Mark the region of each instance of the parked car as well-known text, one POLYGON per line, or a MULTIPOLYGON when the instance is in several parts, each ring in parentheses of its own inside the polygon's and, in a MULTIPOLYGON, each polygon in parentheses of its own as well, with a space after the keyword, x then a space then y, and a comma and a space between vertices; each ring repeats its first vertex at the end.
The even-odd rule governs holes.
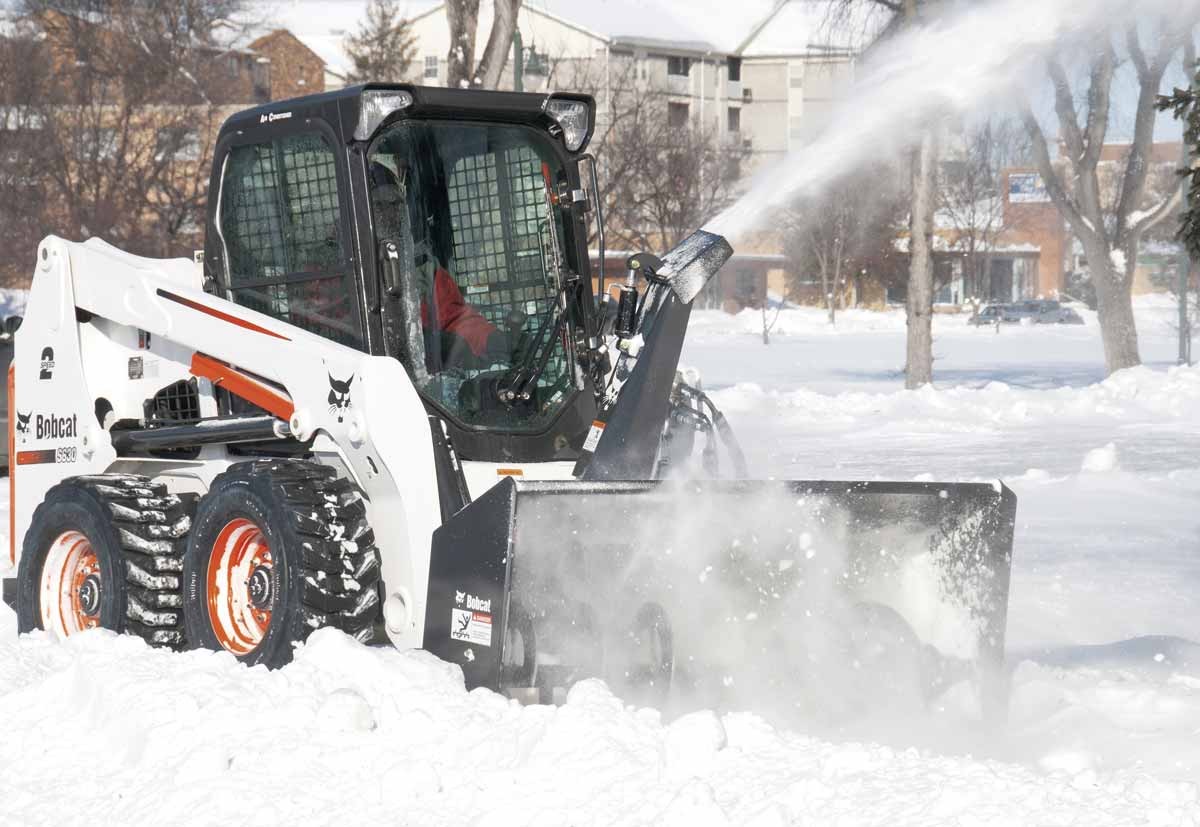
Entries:
POLYGON ((1012 310, 1012 305, 1004 304, 989 304, 968 320, 969 324, 978 326, 991 325, 1002 323, 1013 323, 1020 320, 1012 310))
POLYGON ((1026 320, 1035 324, 1084 324, 1082 317, 1073 309, 1053 300, 1030 300, 1014 303, 990 304, 969 320, 969 324, 978 326, 1002 323, 1019 323, 1026 320))
POLYGON ((1035 323, 1042 324, 1084 324, 1083 320, 1076 311, 1055 300, 1035 300, 1021 303, 1022 312, 1035 323))

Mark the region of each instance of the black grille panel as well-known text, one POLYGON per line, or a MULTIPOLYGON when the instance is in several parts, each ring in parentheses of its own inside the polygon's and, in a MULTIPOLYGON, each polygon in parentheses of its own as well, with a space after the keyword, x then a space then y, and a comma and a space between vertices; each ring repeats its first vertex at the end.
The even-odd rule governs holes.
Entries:
POLYGON ((144 402, 144 416, 147 425, 193 423, 201 420, 200 403, 196 379, 180 380, 159 390, 153 397, 144 402))

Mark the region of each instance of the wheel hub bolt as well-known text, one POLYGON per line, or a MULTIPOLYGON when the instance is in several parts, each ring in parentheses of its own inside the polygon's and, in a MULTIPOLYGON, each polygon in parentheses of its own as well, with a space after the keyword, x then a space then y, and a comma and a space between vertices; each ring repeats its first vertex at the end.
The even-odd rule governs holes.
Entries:
POLYGON ((80 585, 78 595, 81 609, 86 617, 94 617, 99 613, 100 605, 100 580, 98 574, 94 573, 88 575, 80 585))
POLYGON ((257 609, 265 609, 270 606, 272 598, 271 569, 262 565, 254 567, 248 582, 249 599, 252 606, 257 609))

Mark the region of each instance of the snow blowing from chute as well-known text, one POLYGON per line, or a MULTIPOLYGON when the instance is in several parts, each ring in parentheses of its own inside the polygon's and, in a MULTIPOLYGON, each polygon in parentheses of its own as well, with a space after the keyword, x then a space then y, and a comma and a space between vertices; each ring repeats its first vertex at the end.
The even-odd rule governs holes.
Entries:
POLYGON ((727 237, 734 243, 769 220, 774 211, 796 198, 812 194, 867 163, 906 149, 924 128, 951 114, 967 115, 1000 99, 1020 100, 1030 87, 1026 84, 1047 54, 1088 46, 1142 20, 1166 14, 1181 18, 1200 6, 1197 0, 1099 0, 997 0, 984 4, 968 4, 955 14, 929 21, 881 42, 865 61, 851 90, 839 103, 827 128, 808 144, 758 173, 740 199, 705 225, 705 230, 727 237))

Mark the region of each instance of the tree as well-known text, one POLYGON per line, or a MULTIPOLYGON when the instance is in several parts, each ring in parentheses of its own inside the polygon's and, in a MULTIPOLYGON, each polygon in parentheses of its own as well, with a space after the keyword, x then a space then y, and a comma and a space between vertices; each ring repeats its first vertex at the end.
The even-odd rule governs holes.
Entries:
POLYGON ((476 87, 488 89, 497 89, 511 49, 521 0, 495 0, 492 27, 482 56, 477 66, 475 62, 476 33, 479 19, 480 0, 447 0, 445 7, 450 30, 450 46, 447 58, 447 85, 453 87, 476 87))
MULTIPOLYGON (((936 123, 923 128, 910 153, 910 263, 906 306, 907 328, 906 355, 906 388, 914 389, 932 382, 932 322, 934 287, 933 246, 933 219, 936 206, 936 192, 938 157, 938 127, 936 123)), ((833 26, 853 25, 859 8, 864 2, 876 5, 898 15, 904 28, 919 26, 923 18, 939 12, 941 7, 940 0, 838 0, 829 22, 833 26)))
POLYGON ((1085 251, 1095 289, 1107 371, 1111 373, 1140 364, 1136 327, 1132 307, 1132 286, 1140 241, 1147 231, 1166 217, 1178 203, 1179 187, 1154 202, 1146 203, 1157 99, 1164 74, 1173 55, 1180 50, 1189 28, 1163 18, 1147 36, 1136 23, 1126 30, 1124 38, 1128 56, 1136 72, 1138 91, 1133 137, 1115 185, 1105 188, 1101 173, 1101 163, 1110 117, 1110 97, 1118 59, 1113 41, 1106 37, 1088 62, 1086 102, 1082 122, 1067 68, 1057 56, 1047 59, 1048 76, 1053 86, 1056 112, 1063 149, 1061 166, 1054 163, 1041 124, 1027 104, 1022 116, 1032 141, 1031 151, 1049 195, 1085 251), (1142 41, 1145 36, 1149 41, 1149 54, 1142 41))
POLYGON ((693 122, 672 123, 667 92, 639 76, 636 58, 612 55, 606 59, 550 57, 547 84, 590 94, 598 101, 597 125, 590 146, 598 161, 602 201, 611 249, 669 250, 735 200, 735 190, 747 152, 741 142, 723 141, 713 128, 693 122))
POLYGON ((253 101, 253 55, 234 55, 212 40, 216 21, 233 19, 242 9, 239 0, 202 0, 176 5, 137 0, 115 0, 102 4, 81 0, 25 0, 17 21, 0 40, 0 65, 15 68, 0 72, 0 103, 5 112, 4 152, 0 157, 0 251, 6 278, 24 281, 38 239, 50 232, 70 238, 101 237, 127 250, 146 255, 188 255, 199 246, 207 191, 212 137, 232 102, 253 101), (241 60, 235 73, 222 55, 241 60))
POLYGON ((366 18, 355 34, 348 35, 345 40, 345 49, 354 66, 346 78, 349 83, 361 83, 374 80, 385 81, 399 81, 406 77, 416 54, 417 43, 409 22, 400 15, 399 0, 372 0, 367 8, 366 18))
POLYGON ((1200 155, 1200 67, 1197 63, 1197 51, 1195 41, 1190 35, 1185 41, 1183 53, 1183 71, 1190 81, 1187 89, 1175 89, 1173 95, 1160 97, 1158 107, 1161 111, 1171 111, 1185 126, 1180 165, 1181 186, 1183 194, 1183 209, 1177 236, 1184 244, 1178 260, 1175 292, 1178 304, 1179 364, 1188 365, 1192 363, 1192 319, 1196 314, 1197 308, 1189 307, 1189 299, 1192 262, 1200 252, 1200 168, 1195 161, 1200 155))
MULTIPOLYGON (((1186 75, 1193 80, 1187 89, 1176 88, 1171 95, 1159 97, 1158 109, 1171 112, 1184 123, 1184 136, 1185 158, 1195 159, 1200 156, 1200 65, 1197 65, 1195 44, 1190 35, 1185 43, 1184 67, 1186 75)), ((1184 163, 1180 171, 1188 196, 1188 208, 1183 214, 1179 234, 1194 259, 1200 256, 1200 165, 1184 163)))
POLYGON ((792 205, 786 220, 785 254, 789 265, 789 293, 794 298, 800 298, 802 291, 812 283, 814 273, 819 280, 822 300, 827 310, 830 324, 835 324, 837 309, 845 307, 846 292, 861 294, 856 281, 866 271, 880 277, 897 255, 895 244, 900 226, 905 219, 903 195, 891 167, 879 164, 842 178, 815 196, 803 198, 792 205))

